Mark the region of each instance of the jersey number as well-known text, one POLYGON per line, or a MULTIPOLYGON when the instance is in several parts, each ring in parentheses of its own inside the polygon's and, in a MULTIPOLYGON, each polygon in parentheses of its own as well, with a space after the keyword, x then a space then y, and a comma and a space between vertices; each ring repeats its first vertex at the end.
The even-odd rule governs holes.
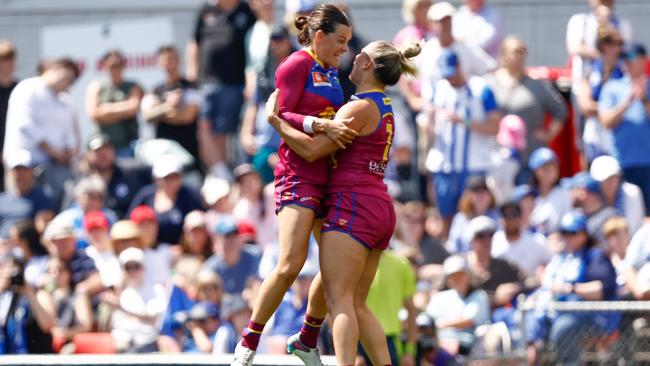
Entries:
POLYGON ((394 119, 392 114, 387 114, 383 116, 383 121, 386 127, 387 139, 386 145, 385 148, 383 155, 383 161, 387 161, 393 138, 394 119))

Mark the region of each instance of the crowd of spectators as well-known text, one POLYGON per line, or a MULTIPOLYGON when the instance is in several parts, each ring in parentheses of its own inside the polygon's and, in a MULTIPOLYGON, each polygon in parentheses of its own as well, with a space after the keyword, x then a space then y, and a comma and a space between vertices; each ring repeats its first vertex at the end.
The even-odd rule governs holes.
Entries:
MULTIPOLYGON (((0 41, 0 127, 4 176, 0 198, 0 354, 74 352, 77 335, 91 332, 110 333, 114 352, 173 352, 232 353, 249 316, 259 285, 277 261, 277 226, 273 196, 273 168, 280 139, 264 119, 264 103, 274 88, 274 72, 280 62, 298 47, 293 19, 317 5, 310 0, 287 0, 285 22, 276 20, 272 0, 208 0, 198 13, 195 30, 187 46, 187 74, 181 72, 181 56, 175 46, 161 45, 157 56, 166 79, 150 91, 123 77, 127 62, 120 50, 108 50, 99 63, 107 77, 88 85, 84 106, 75 105, 67 92, 80 73, 72 59, 45 60, 37 75, 18 82, 13 75, 20 58, 9 41, 0 41), (86 112, 97 132, 88 138, 80 134, 75 111, 86 112), (140 123, 155 125, 155 140, 142 141, 138 133, 140 123)), ((569 341, 596 324, 601 335, 619 330, 620 314, 548 314, 549 301, 642 300, 650 299, 650 147, 650 107, 646 48, 634 40, 630 23, 616 14, 613 0, 588 0, 589 8, 568 20, 566 45, 571 63, 571 95, 564 98, 550 82, 527 76, 527 42, 515 35, 508 35, 497 8, 485 0, 465 0, 458 10, 451 3, 426 0, 404 0, 403 15, 407 25, 396 34, 395 43, 416 39, 424 41, 416 79, 405 78, 391 90, 397 125, 386 182, 396 207, 398 222, 390 248, 382 259, 368 301, 385 328, 392 355, 407 366, 423 360, 435 365, 452 365, 458 356, 493 347, 482 340, 483 328, 502 323, 517 342, 525 342, 531 365, 542 348, 553 348, 564 365, 578 359, 580 347, 569 341), (565 129, 571 116, 579 136, 575 144, 583 158, 581 171, 570 177, 560 177, 563 157, 548 146, 565 129), (514 309, 521 294, 534 310, 525 318, 527 333, 517 335, 514 309)), ((318 252, 313 239, 307 264, 279 308, 260 346, 259 353, 286 353, 285 339, 299 330, 305 313, 309 285, 318 271, 318 252)), ((353 50, 341 65, 343 76, 354 58, 353 50)), ((356 34, 350 50, 362 48, 364 41, 356 34)), ((322 349, 331 352, 331 344, 323 331, 322 349)))

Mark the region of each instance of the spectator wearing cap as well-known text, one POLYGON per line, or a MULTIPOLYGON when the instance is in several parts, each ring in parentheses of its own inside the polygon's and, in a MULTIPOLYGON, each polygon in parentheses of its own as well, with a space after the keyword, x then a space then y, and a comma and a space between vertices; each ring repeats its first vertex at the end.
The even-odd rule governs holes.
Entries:
MULTIPOLYGON (((471 175, 485 175, 490 166, 489 157, 493 151, 494 137, 498 132, 501 116, 492 92, 483 79, 475 76, 467 77, 462 71, 461 65, 463 61, 458 54, 450 48, 446 48, 441 51, 436 63, 442 79, 436 83, 432 103, 434 110, 430 122, 435 132, 435 143, 427 157, 427 167, 434 175, 435 193, 441 215, 448 223, 456 210, 459 198, 466 185, 467 178, 471 175)), ((432 10, 438 5, 446 3, 439 3, 432 6, 432 10)))
POLYGON ((57 211, 56 205, 50 191, 42 186, 36 185, 34 174, 34 166, 32 155, 28 150, 22 149, 17 149, 12 155, 5 158, 5 163, 8 170, 7 182, 8 187, 7 191, 0 193, 0 233, 6 236, 11 225, 22 219, 32 219, 38 222, 49 222, 54 216, 57 211))
POLYGON ((425 44, 420 55, 416 61, 419 72, 419 78, 422 83, 422 99, 426 111, 434 99, 434 93, 438 81, 445 78, 440 65, 438 61, 445 51, 452 52, 457 55, 460 73, 466 78, 483 75, 497 67, 497 62, 479 47, 469 45, 454 38, 452 31, 453 17, 456 12, 454 6, 447 2, 437 2, 430 7, 427 13, 427 17, 431 24, 432 36, 425 44))
POLYGON ((240 122, 239 117, 244 99, 246 54, 245 37, 257 19, 246 1, 237 0, 217 1, 211 0, 203 4, 197 15, 196 26, 192 37, 187 46, 187 78, 200 84, 203 97, 198 126, 199 149, 203 164, 208 167, 212 175, 230 180, 231 172, 227 165, 229 161, 227 145, 227 137, 236 132, 240 122))
POLYGON ((116 255, 113 249, 109 233, 110 225, 106 215, 100 211, 91 211, 84 215, 83 224, 88 237, 88 247, 85 248, 85 253, 93 260, 101 278, 104 287, 116 286, 121 280, 121 269, 116 255))
POLYGON ((443 265, 446 285, 448 289, 437 293, 432 297, 426 308, 426 313, 434 319, 436 326, 441 347, 454 355, 459 354, 466 355, 470 354, 475 339, 474 330, 478 326, 489 322, 490 316, 489 299, 485 291, 472 287, 470 273, 466 260, 462 257, 455 255, 446 259, 443 265))
MULTIPOLYGON (((548 294, 553 301, 603 301, 617 299, 616 271, 602 249, 596 247, 594 242, 587 233, 587 217, 580 213, 571 212, 563 215, 559 227, 565 246, 563 251, 555 255, 545 270, 540 291, 548 294)), ((617 326, 620 315, 616 313, 576 312, 560 312, 550 319, 538 318, 536 324, 530 327, 529 342, 535 338, 546 334, 544 323, 550 321, 548 337, 557 353, 557 361, 562 364, 577 364, 583 343, 578 341, 588 334, 610 334, 617 326)), ((544 299, 550 298, 541 296, 537 306, 544 306, 544 299)))
POLYGON ((231 216, 224 216, 214 229, 215 237, 215 253, 203 264, 203 269, 210 270, 217 273, 223 280, 224 284, 225 293, 230 294, 240 295, 244 289, 249 278, 256 276, 258 270, 260 259, 260 254, 256 249, 243 243, 239 234, 235 219, 231 216))
POLYGON ((598 121, 598 104, 603 86, 609 79, 619 79, 625 76, 623 62, 620 57, 624 42, 619 31, 610 25, 599 25, 596 46, 598 57, 593 61, 589 71, 584 75, 580 86, 581 90, 578 100, 580 111, 585 118, 582 138, 584 154, 589 165, 597 157, 603 155, 611 155, 614 151, 613 133, 598 121))
POLYGON ((232 215, 239 221, 245 220, 251 223, 256 229, 257 241, 262 247, 276 240, 277 236, 277 228, 278 224, 276 215, 273 214, 274 206, 273 194, 274 190, 272 185, 263 186, 259 173, 249 164, 242 164, 233 171, 239 186, 239 197, 233 208, 232 215))
POLYGON ((495 308, 509 304, 524 288, 525 276, 518 267, 502 259, 496 258, 492 256, 492 239, 496 231, 496 222, 492 219, 486 216, 481 216, 472 219, 468 225, 466 234, 471 246, 471 251, 467 253, 467 261, 470 271, 472 279, 472 285, 485 291, 489 296, 491 306, 495 308))
POLYGON ((221 309, 221 316, 222 322, 215 337, 213 348, 213 354, 225 354, 234 352, 236 345, 240 338, 240 334, 246 326, 251 314, 251 310, 243 299, 239 296, 230 295, 224 298, 221 309))
POLYGON ((144 259, 144 252, 138 248, 132 247, 126 249, 119 254, 119 261, 122 267, 124 279, 124 284, 119 295, 112 291, 102 292, 101 301, 113 309, 111 320, 111 332, 115 346, 119 352, 140 353, 157 351, 156 341, 158 334, 157 320, 166 308, 167 294, 163 286, 159 284, 150 284, 145 280, 144 259))
POLYGON ((71 163, 79 151, 80 139, 74 109, 69 95, 67 91, 79 75, 79 69, 74 61, 65 58, 49 62, 41 75, 23 80, 13 90, 9 102, 6 120, 6 132, 2 156, 5 160, 21 149, 28 150, 32 155, 32 164, 43 169, 42 173, 38 178, 39 185, 49 185, 57 205, 63 196, 64 183, 73 177, 71 163))
POLYGON ((116 161, 115 148, 107 135, 101 134, 95 134, 90 137, 87 144, 87 149, 82 165, 82 176, 97 175, 102 178, 107 188, 105 202, 106 207, 111 209, 117 214, 119 218, 124 218, 128 211, 129 206, 135 195, 143 186, 151 182, 151 175, 149 170, 133 164, 129 164, 124 160, 116 161))
POLYGON ((142 113, 145 120, 155 125, 155 138, 175 141, 194 157, 194 163, 191 170, 198 170, 200 166, 197 133, 197 120, 201 97, 193 82, 189 81, 182 76, 179 69, 180 61, 177 49, 171 45, 166 45, 158 48, 158 63, 166 75, 165 81, 154 88, 151 94, 144 95, 142 106, 142 113))
POLYGON ((535 278, 537 274, 542 270, 551 259, 553 254, 548 247, 546 238, 542 235, 538 233, 532 233, 526 230, 522 223, 522 211, 520 205, 515 202, 509 202, 500 207, 501 217, 501 229, 496 232, 492 239, 492 249, 491 253, 494 258, 503 259, 522 270, 527 278, 535 278))
MULTIPOLYGON (((545 146, 558 135, 565 125, 567 110, 564 99, 552 86, 549 82, 531 78, 526 73, 526 65, 528 50, 526 43, 520 37, 511 35, 505 38, 501 44, 499 55, 499 68, 485 78, 494 92, 497 103, 504 114, 515 115, 525 121, 527 129, 525 134, 526 146, 523 152, 523 161, 526 162, 533 150, 545 146), (545 128, 545 118, 549 113, 552 117, 550 125, 545 128)), ((530 174, 525 172, 523 179, 528 178, 530 174)))
POLYGON ((184 217, 193 210, 203 209, 198 194, 184 184, 182 180, 183 166, 174 156, 164 156, 154 161, 152 170, 155 183, 144 187, 137 193, 131 204, 131 212, 137 207, 143 205, 151 207, 155 212, 159 228, 157 242, 175 245, 179 243, 182 233, 184 217))
MULTIPOLYGON (((13 44, 7 40, 0 40, 0 150, 1 152, 4 145, 6 120, 9 98, 12 91, 19 82, 15 79, 16 59, 16 52, 13 44)), ((4 180, 0 178, 0 191, 5 191, 4 180)), ((4 177, 4 169, 1 163, 0 166, 0 177, 4 177)))
POLYGON ((115 253, 118 257, 121 252, 130 247, 135 247, 141 249, 144 247, 141 231, 138 226, 131 220, 120 220, 111 226, 110 235, 112 246, 115 253))
POLYGON ((104 207, 106 192, 106 186, 103 180, 99 176, 93 175, 81 179, 76 185, 75 190, 75 201, 69 209, 63 211, 57 216, 67 221, 72 223, 77 241, 78 248, 83 249, 88 246, 88 234, 84 227, 84 215, 92 211, 102 211, 110 223, 117 222, 117 216, 111 209, 104 207))
POLYGON ((605 205, 599 183, 589 176, 589 174, 585 174, 574 179, 578 180, 575 184, 578 191, 577 195, 578 199, 576 203, 583 213, 587 218, 587 232, 591 238, 595 240, 596 244, 604 248, 605 246, 605 240, 602 229, 603 224, 610 218, 616 216, 617 212, 614 208, 605 205))
POLYGON ((616 209, 617 213, 625 217, 628 223, 631 236, 643 224, 643 220, 645 216, 645 210, 644 203, 641 191, 638 186, 628 182, 623 181, 623 172, 617 160, 610 156, 599 156, 592 163, 589 172, 590 176, 595 180, 600 183, 600 189, 605 205, 616 209))
POLYGON ((201 195, 207 209, 205 218, 208 229, 213 229, 224 215, 230 215, 232 211, 231 192, 231 186, 229 182, 224 179, 207 176, 201 188, 201 195))
POLYGON ((650 138, 650 105, 649 94, 650 86, 646 75, 647 53, 645 47, 640 44, 633 44, 624 50, 623 55, 628 76, 615 80, 610 80, 603 86, 598 108, 599 119, 604 126, 612 130, 614 135, 614 156, 621 166, 624 180, 637 185, 643 193, 646 217, 650 214, 650 146, 647 142, 650 138))
POLYGON ((528 162, 528 166, 533 174, 533 182, 532 186, 538 193, 535 202, 535 206, 530 218, 530 223, 540 233, 547 235, 558 230, 560 220, 562 216, 572 210, 572 205, 569 193, 566 189, 559 185, 560 178, 559 173, 559 160, 555 152, 548 148, 543 147, 535 150, 531 155, 528 162))
POLYGON ((96 123, 101 133, 107 135, 111 144, 115 147, 115 151, 118 158, 132 158, 134 153, 134 143, 139 138, 137 116, 143 96, 143 90, 137 83, 125 79, 123 73, 127 65, 126 57, 119 50, 109 50, 100 58, 99 63, 102 70, 108 74, 108 78, 90 83, 86 90, 85 107, 89 117, 96 123))
POLYGON ((527 131, 526 124, 521 118, 515 115, 505 115, 499 123, 499 131, 496 136, 496 140, 498 147, 490 156, 491 164, 488 170, 487 179, 488 184, 494 196, 497 205, 501 205, 510 200, 514 190, 516 177, 522 166, 522 154, 526 146, 525 136, 527 131))
POLYGON ((170 273, 174 256, 181 250, 178 246, 158 241, 160 227, 156 214, 152 208, 145 205, 135 207, 130 216, 132 222, 136 224, 141 235, 142 241, 142 248, 145 253, 145 269, 147 273, 147 279, 153 283, 159 283, 166 284, 170 277, 170 273))
POLYGON ((199 302, 191 308, 187 315, 188 319, 186 326, 191 335, 185 339, 182 350, 186 353, 212 353, 215 340, 220 324, 220 311, 219 306, 209 302, 199 302))
POLYGON ((458 212, 454 215, 449 233, 447 245, 447 250, 451 253, 463 254, 472 248, 471 247, 465 235, 467 224, 474 218, 484 215, 490 216, 494 219, 498 219, 498 211, 495 210, 495 200, 493 195, 487 185, 485 177, 481 176, 472 176, 467 180, 467 184, 459 203, 458 204, 458 212))
POLYGON ((454 38, 467 44, 473 46, 477 46, 481 48, 489 55, 496 58, 498 54, 500 44, 504 36, 505 29, 499 13, 494 7, 487 3, 489 0, 463 0, 464 5, 460 7, 453 17, 453 32, 454 38))
MULTIPOLYGON (((286 27, 279 27, 271 31, 268 51, 268 55, 265 54, 265 61, 260 69, 255 69, 255 73, 248 78, 254 80, 255 90, 250 99, 245 110, 239 137, 242 147, 251 160, 251 163, 260 174, 262 181, 266 184, 273 182, 273 172, 277 158, 276 152, 280 142, 280 138, 277 132, 267 123, 264 104, 275 88, 275 72, 280 62, 290 55, 295 49, 292 45, 289 37, 289 33, 286 27)), ((264 0, 257 0, 264 3, 264 0)))
POLYGON ((213 241, 206 224, 205 215, 203 211, 196 210, 189 213, 185 218, 183 228, 183 235, 181 240, 182 254, 184 255, 197 256, 202 262, 212 254, 213 248, 213 241))
POLYGON ((528 185, 520 185, 514 188, 512 197, 512 201, 518 204, 521 210, 521 221, 522 229, 528 232, 534 233, 538 231, 531 225, 531 215, 535 208, 535 201, 538 193, 535 189, 528 185))

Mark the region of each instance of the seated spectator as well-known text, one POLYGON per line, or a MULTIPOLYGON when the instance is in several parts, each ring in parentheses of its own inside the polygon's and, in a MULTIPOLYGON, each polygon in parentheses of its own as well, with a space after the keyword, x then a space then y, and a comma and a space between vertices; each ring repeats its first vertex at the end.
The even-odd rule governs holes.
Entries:
POLYGON ((647 283, 640 274, 642 268, 647 264, 650 257, 650 223, 646 222, 632 237, 626 250, 624 260, 622 265, 625 276, 625 281, 627 285, 631 289, 635 299, 642 300, 650 300, 650 292, 647 288, 647 283))
MULTIPOLYGON (((562 218, 559 226, 565 246, 565 250, 555 255, 546 268, 535 306, 540 309, 548 306, 548 301, 595 301, 616 299, 616 272, 603 250, 595 247, 595 243, 587 232, 587 217, 579 213, 567 213, 562 218)), ((537 317, 530 328, 529 341, 536 337, 545 338, 549 323, 548 337, 557 354, 557 361, 562 364, 577 364, 582 348, 581 340, 585 335, 608 334, 617 327, 620 315, 616 313, 582 312, 558 312, 555 317, 550 317, 546 315, 537 317)), ((534 354, 534 348, 530 351, 534 354)))
POLYGON ((267 352, 273 354, 285 354, 286 352, 288 338, 292 336, 300 333, 305 317, 310 286, 314 277, 318 272, 318 266, 304 266, 297 278, 275 312, 273 320, 273 325, 265 341, 267 352))
POLYGON ((548 247, 546 239, 543 235, 535 233, 531 233, 524 228, 522 224, 522 215, 520 205, 514 202, 508 202, 500 208, 501 214, 501 230, 497 231, 492 239, 492 256, 495 258, 503 259, 514 265, 524 272, 527 278, 534 279, 538 273, 542 270, 551 259, 553 254, 548 247))
POLYGON ((525 137, 527 129, 526 124, 521 118, 515 115, 507 115, 500 120, 499 127, 499 131, 496 137, 498 149, 491 154, 491 165, 487 175, 487 182, 489 187, 495 198, 496 205, 502 205, 511 199, 515 185, 517 175, 522 167, 522 154, 526 146, 526 141, 525 137))
POLYGON ((587 232, 590 237, 594 239, 596 244, 602 248, 605 246, 605 239, 601 228, 606 220, 617 215, 615 208, 605 206, 602 193, 600 188, 600 184, 592 178, 586 173, 580 173, 574 177, 576 188, 578 189, 577 200, 574 204, 581 209, 582 213, 586 214, 587 220, 587 232))
POLYGON ((18 253, 10 253, 0 257, 0 301, 3 305, 0 309, 0 317, 2 321, 0 344, 0 354, 52 353, 52 337, 50 333, 55 324, 55 315, 48 297, 43 295, 45 290, 36 290, 31 286, 25 283, 25 279, 23 275, 24 262, 18 253))
POLYGON ((187 315, 188 319, 185 326, 189 333, 185 340, 182 350, 186 353, 213 353, 213 347, 220 324, 220 313, 219 306, 209 302, 199 302, 191 308, 187 315))
POLYGON ((142 249, 144 246, 141 232, 137 225, 132 220, 121 220, 112 225, 110 232, 110 237, 113 249, 117 256, 126 249, 132 247, 142 249))
POLYGON ((85 171, 81 170, 83 175, 96 175, 102 178, 107 188, 106 191, 105 206, 115 212, 119 218, 124 218, 135 195, 143 186, 151 182, 151 178, 150 171, 140 166, 131 164, 127 164, 123 161, 116 161, 115 154, 115 148, 107 135, 99 134, 95 134, 89 138, 87 146, 87 151, 84 157, 82 167, 85 171))
POLYGON ((438 212, 434 209, 427 209, 422 202, 410 201, 397 208, 397 226, 395 236, 399 236, 400 241, 403 245, 392 244, 391 247, 398 249, 409 248, 415 251, 415 262, 420 265, 423 272, 432 273, 426 268, 435 265, 441 269, 441 265, 449 255, 440 238, 442 227, 441 219, 438 212))
POLYGON ((36 185, 34 174, 34 164, 31 153, 27 150, 23 149, 19 149, 13 152, 11 156, 5 157, 5 162, 8 172, 7 179, 8 187, 7 191, 0 193, 0 235, 6 236, 10 227, 19 220, 28 219, 39 221, 50 221, 54 216, 58 210, 51 194, 51 190, 45 189, 41 186, 36 185))
POLYGON ((519 185, 513 190, 512 201, 518 204, 521 210, 521 218, 522 229, 531 233, 536 233, 537 229, 531 225, 531 217, 536 205, 536 198, 538 193, 535 189, 528 185, 519 185))
POLYGON ((94 81, 88 87, 86 93, 85 107, 89 116, 98 125, 100 132, 108 136, 110 143, 115 147, 117 158, 131 158, 134 154, 134 143, 139 138, 138 131, 137 115, 143 94, 142 88, 135 83, 124 79, 123 72, 126 65, 126 59, 122 53, 116 50, 110 50, 101 57, 99 63, 102 70, 108 73, 109 77, 102 81, 94 81))
POLYGON ((536 190, 538 194, 535 200, 535 208, 531 214, 530 221, 531 225, 539 232, 546 235, 558 231, 559 227, 559 223, 562 216, 572 210, 571 200, 567 190, 559 185, 560 176, 559 173, 559 161, 557 155, 549 148, 542 147, 536 150, 531 154, 528 165, 533 172, 533 183, 532 188, 536 190))
POLYGON ((194 163, 191 170, 198 170, 200 165, 198 151, 197 128, 197 119, 201 97, 194 84, 185 79, 180 73, 179 67, 180 63, 178 52, 174 46, 169 45, 158 48, 158 64, 164 71, 166 75, 166 80, 154 88, 153 93, 145 96, 142 103, 142 113, 145 120, 155 124, 155 138, 166 139, 176 141, 189 153, 194 157, 194 163))
POLYGON ((487 0, 464 0, 464 5, 460 7, 453 17, 453 32, 454 38, 469 45, 481 47, 486 53, 493 57, 497 57, 499 47, 504 35, 504 26, 499 13, 493 6, 487 4, 487 0))
POLYGON ((495 200, 493 195, 487 185, 485 177, 479 176, 475 176, 469 178, 458 205, 458 213, 454 215, 448 240, 447 249, 450 253, 462 254, 470 250, 469 240, 465 237, 467 224, 475 217, 486 215, 494 219, 498 219, 498 213, 495 209, 495 200))
POLYGON ((224 293, 224 286, 223 281, 218 274, 212 271, 203 270, 198 273, 196 280, 197 289, 196 296, 196 300, 202 302, 207 302, 216 305, 220 307, 224 293))
POLYGON ((200 199, 195 192, 183 184, 182 177, 183 168, 179 161, 173 156, 164 156, 155 160, 152 171, 156 183, 144 187, 138 192, 131 204, 131 213, 136 207, 144 205, 151 207, 155 212, 159 227, 158 242, 175 245, 179 243, 181 237, 184 217, 190 212, 202 208, 200 199))
POLYGON ((84 228, 88 235, 88 247, 84 248, 87 255, 92 258, 101 278, 103 285, 107 288, 117 286, 121 281, 122 271, 117 257, 113 249, 109 232, 109 222, 103 212, 99 211, 91 211, 84 216, 83 222, 84 228))
POLYGON ((592 178, 600 183, 600 189, 605 205, 616 209, 618 214, 625 216, 629 226, 630 234, 634 234, 639 227, 643 224, 643 220, 645 216, 645 210, 644 203, 641 191, 638 186, 628 182, 623 181, 622 170, 618 161, 614 158, 610 156, 599 156, 592 163, 589 172, 592 178))
POLYGON ((246 328, 252 312, 244 300, 239 296, 230 295, 225 297, 222 304, 221 311, 222 322, 215 337, 213 348, 213 354, 222 354, 233 353, 238 342, 241 338, 242 331, 246 328))
POLYGON ((225 216, 221 220, 217 225, 215 229, 216 238, 215 239, 215 253, 204 263, 203 268, 217 273, 223 279, 225 294, 231 294, 240 295, 244 289, 249 278, 256 276, 260 260, 260 255, 258 251, 250 246, 245 245, 241 240, 235 220, 231 217, 225 216))
POLYGON ((645 143, 650 139, 650 114, 648 100, 650 85, 646 71, 647 59, 647 52, 643 44, 631 44, 622 54, 625 61, 625 65, 628 75, 623 78, 615 80, 609 80, 603 87, 599 101, 598 116, 601 123, 613 132, 614 138, 614 156, 618 161, 621 167, 624 180, 638 186, 642 190, 646 217, 650 214, 650 144, 645 143))
POLYGON ((620 216, 616 216, 608 219, 604 224, 602 228, 603 235, 607 243, 606 250, 617 274, 617 284, 619 288, 619 295, 624 295, 631 294, 631 289, 626 283, 625 272, 627 268, 624 261, 625 260, 627 248, 630 241, 630 232, 626 219, 620 216))
POLYGON ((161 284, 149 284, 145 281, 144 260, 144 252, 137 248, 127 248, 119 254, 119 261, 124 272, 124 284, 119 295, 112 291, 103 292, 101 298, 102 302, 110 306, 113 310, 111 321, 111 333, 118 352, 140 353, 157 351, 156 341, 158 334, 157 320, 164 310, 166 302, 166 292, 161 284))
POLYGON ((206 223, 208 228, 213 229, 218 223, 223 215, 230 215, 232 211, 232 205, 230 199, 231 188, 230 184, 227 180, 210 176, 207 176, 201 188, 201 196, 202 196, 207 208, 206 217, 206 223))
POLYGON ((41 278, 42 274, 46 271, 48 259, 48 252, 41 242, 40 236, 32 221, 20 221, 12 226, 9 233, 9 241, 12 246, 18 248, 22 251, 25 264, 24 273, 25 282, 31 286, 37 288, 43 284, 41 278))
POLYGON ((511 303, 516 295, 517 295, 524 289, 525 277, 521 272, 519 268, 502 259, 492 257, 492 241, 496 228, 496 223, 491 218, 484 216, 480 216, 471 220, 467 227, 467 236, 471 246, 472 250, 467 253, 467 262, 471 275, 471 282, 473 287, 482 289, 487 293, 492 307, 497 307, 504 306, 511 303))
POLYGON ((236 180, 240 187, 239 194, 239 198, 233 208, 233 215, 237 221, 246 220, 251 222, 256 229, 257 235, 257 242, 263 247, 277 239, 277 218, 274 212, 275 207, 274 194, 274 185, 269 185, 265 188, 262 184, 261 178, 258 172, 249 164, 242 164, 235 169, 234 173, 236 180))
POLYGON ((471 352, 475 338, 474 331, 476 327, 489 321, 489 300, 487 294, 482 290, 473 288, 471 284, 470 272, 465 259, 459 256, 451 256, 445 260, 443 267, 446 280, 446 284, 449 289, 435 294, 430 301, 425 312, 435 320, 441 347, 452 354, 458 354, 467 355, 471 352))
POLYGON ((75 203, 69 208, 61 212, 56 218, 72 223, 77 244, 78 249, 85 249, 88 245, 88 235, 83 225, 83 221, 84 215, 92 211, 100 211, 104 213, 110 223, 117 221, 117 216, 113 211, 103 206, 106 195, 106 186, 102 179, 96 175, 92 175, 81 179, 77 184, 75 188, 75 203))
POLYGON ((609 25, 600 25, 597 31, 596 49, 599 57, 593 61, 586 74, 582 76, 578 98, 578 105, 582 114, 585 118, 582 139, 584 152, 588 165, 600 155, 611 155, 615 152, 612 131, 603 126, 598 119, 598 103, 603 86, 609 79, 619 79, 625 76, 621 55, 622 48, 624 43, 621 34, 616 28, 609 25))
POLYGON ((185 218, 183 228, 183 234, 181 241, 182 254, 185 255, 197 256, 202 261, 203 261, 212 255, 214 243, 206 224, 205 217, 205 213, 201 211, 196 210, 189 213, 185 218))
POLYGON ((146 205, 142 205, 135 208, 131 213, 131 221, 136 224, 139 230, 142 245, 141 249, 143 249, 145 254, 145 270, 147 279, 154 283, 167 284, 170 274, 173 258, 178 251, 178 246, 158 241, 160 228, 156 214, 152 208, 146 205))
POLYGON ((436 325, 434 321, 430 316, 423 312, 418 315, 416 319, 416 323, 418 330, 418 340, 416 360, 416 364, 424 365, 428 364, 434 366, 456 366, 460 364, 456 358, 440 347, 439 349, 436 325))

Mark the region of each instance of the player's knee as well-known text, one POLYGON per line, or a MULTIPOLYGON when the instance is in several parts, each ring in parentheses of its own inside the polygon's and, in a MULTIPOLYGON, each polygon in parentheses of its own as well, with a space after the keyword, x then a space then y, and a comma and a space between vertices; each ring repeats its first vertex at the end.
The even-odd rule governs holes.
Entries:
POLYGON ((278 277, 283 281, 289 282, 289 284, 293 283, 299 274, 302 268, 302 264, 298 263, 295 261, 287 261, 282 263, 278 264, 277 273, 278 277))

